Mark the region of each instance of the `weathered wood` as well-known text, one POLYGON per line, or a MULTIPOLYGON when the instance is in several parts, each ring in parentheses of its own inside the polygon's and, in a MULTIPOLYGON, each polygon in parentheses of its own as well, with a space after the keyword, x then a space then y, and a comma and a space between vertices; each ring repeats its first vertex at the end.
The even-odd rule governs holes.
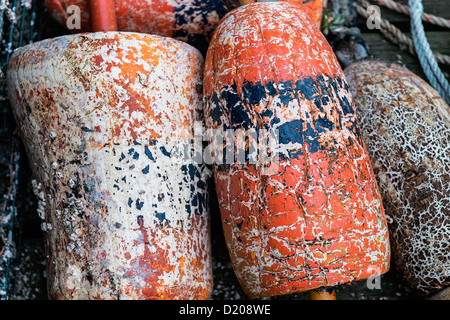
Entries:
MULTIPOLYGON (((371 54, 381 59, 392 62, 396 62, 404 65, 413 72, 425 79, 426 79, 425 75, 420 65, 418 58, 406 51, 402 51, 397 45, 392 43, 379 32, 377 33, 362 33, 361 37, 368 43, 371 54)), ((450 32, 439 32, 427 32, 427 38, 432 49, 443 54, 450 55, 450 48, 449 44, 443 41, 450 39, 450 32)), ((441 65, 440 67, 446 76, 450 75, 450 65, 441 65)), ((411 36, 408 32, 406 35, 411 36)))

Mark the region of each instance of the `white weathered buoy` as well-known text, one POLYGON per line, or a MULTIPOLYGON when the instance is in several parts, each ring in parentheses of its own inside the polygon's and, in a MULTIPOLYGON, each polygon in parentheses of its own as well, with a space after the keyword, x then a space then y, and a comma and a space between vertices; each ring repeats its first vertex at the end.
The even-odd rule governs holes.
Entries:
POLYGON ((48 289, 50 298, 59 299, 203 299, 209 297, 212 289, 212 276, 205 166, 193 162, 194 140, 194 124, 202 118, 201 96, 203 59, 199 51, 187 44, 170 38, 133 33, 100 32, 59 37, 46 40, 19 49, 12 55, 8 68, 9 97, 25 146, 35 181, 34 188, 40 200, 39 213, 43 219, 42 228, 46 233, 48 289))

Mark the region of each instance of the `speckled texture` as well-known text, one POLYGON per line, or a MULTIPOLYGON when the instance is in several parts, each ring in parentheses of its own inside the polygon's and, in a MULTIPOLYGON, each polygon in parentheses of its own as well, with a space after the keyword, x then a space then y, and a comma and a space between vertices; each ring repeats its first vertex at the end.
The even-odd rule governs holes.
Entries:
POLYGON ((140 34, 112 32, 67 36, 46 40, 18 49, 11 58, 8 69, 8 83, 10 99, 35 179, 33 186, 39 201, 38 213, 43 220, 42 229, 46 232, 48 291, 52 299, 204 299, 210 296, 212 284, 209 219, 206 180, 208 173, 205 167, 192 161, 194 122, 202 120, 201 94, 203 58, 195 48, 174 39, 140 34))
MULTIPOLYGON (((203 53, 205 53, 213 32, 223 16, 238 5, 238 0, 116 0, 116 13, 118 30, 146 33, 172 37, 186 42, 194 46, 203 53)), ((89 4, 87 0, 45 0, 47 8, 53 17, 65 27, 68 16, 67 12, 67 8, 72 5, 76 5, 80 8, 81 14, 81 25, 83 31, 90 31, 90 23, 89 4)), ((76 33, 82 30, 75 30, 76 33)))
POLYGON ((396 264, 407 280, 410 286, 423 295, 450 285, 450 108, 434 89, 423 80, 405 68, 397 65, 375 60, 369 60, 352 64, 345 71, 355 101, 363 132, 379 184, 386 212, 390 219, 389 227, 392 238, 393 254, 396 264))
MULTIPOLYGON (((297 6, 311 18, 317 27, 321 28, 321 22, 323 14, 323 10, 326 5, 326 0, 278 0, 281 1, 285 1, 293 4, 297 6)), ((240 0, 240 3, 247 4, 255 2, 259 2, 260 0, 240 0)), ((275 1, 277 0, 272 0, 275 1)))
POLYGON ((216 30, 206 57, 204 80, 205 118, 207 128, 221 130, 238 129, 279 131, 279 168, 274 172, 262 171, 264 162, 214 165, 214 175, 225 237, 235 272, 245 293, 251 297, 271 296, 309 290, 364 279, 376 273, 385 273, 389 267, 390 251, 387 226, 380 196, 367 152, 360 133, 351 96, 336 58, 326 40, 309 18, 295 5, 285 2, 259 2, 243 6, 229 13, 216 30))

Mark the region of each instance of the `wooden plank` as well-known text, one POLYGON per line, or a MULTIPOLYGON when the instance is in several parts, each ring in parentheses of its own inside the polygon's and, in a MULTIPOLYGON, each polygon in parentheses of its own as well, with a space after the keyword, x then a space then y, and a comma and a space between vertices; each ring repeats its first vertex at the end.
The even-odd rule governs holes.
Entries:
MULTIPOLYGON (((413 72, 425 79, 426 78, 420 65, 418 58, 410 54, 409 52, 401 51, 398 46, 388 40, 379 32, 377 33, 363 33, 361 36, 367 43, 372 54, 381 59, 395 63, 399 63, 404 65, 413 72)), ((443 54, 450 55, 450 46, 442 41, 442 39, 450 39, 450 32, 427 32, 427 37, 432 49, 437 51, 443 54)), ((439 65, 447 78, 450 78, 450 65, 439 65)), ((410 34, 406 33, 408 36, 412 36, 410 34)))
MULTIPOLYGON (((362 33, 361 37, 366 41, 370 48, 371 53, 377 57, 384 60, 405 65, 408 69, 425 79, 427 79, 420 65, 418 58, 406 51, 401 51, 398 45, 394 44, 384 37, 380 31, 375 29, 368 29, 366 25, 366 19, 360 16, 358 18, 358 26, 362 33)), ((427 38, 433 51, 450 56, 450 29, 435 26, 429 23, 424 23, 427 38)), ((381 12, 381 16, 403 31, 407 36, 411 38, 410 29, 410 17, 380 5, 381 12)), ((423 0, 424 12, 445 18, 450 19, 450 7, 447 1, 433 0, 423 0)), ((450 65, 440 65, 441 69, 446 77, 450 79, 450 65)), ((400 3, 407 5, 409 0, 394 0, 400 3)), ((370 0, 370 4, 378 5, 377 0, 370 0)))
POLYGON ((385 38, 382 34, 376 33, 364 33, 360 36, 367 42, 371 54, 380 59, 399 64, 404 65, 413 72, 425 79, 426 78, 420 66, 418 59, 412 55, 406 52, 400 50, 397 45, 394 44, 385 38))

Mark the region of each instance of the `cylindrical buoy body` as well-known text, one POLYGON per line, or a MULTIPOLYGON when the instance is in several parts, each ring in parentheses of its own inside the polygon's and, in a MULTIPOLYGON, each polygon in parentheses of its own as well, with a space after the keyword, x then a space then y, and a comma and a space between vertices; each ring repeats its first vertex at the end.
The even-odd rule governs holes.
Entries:
MULTIPOLYGON (((115 5, 118 31, 125 31, 145 33, 171 37, 188 43, 205 53, 212 34, 214 30, 223 16, 238 5, 238 0, 125 0, 116 0, 115 5)), ((74 14, 79 14, 80 24, 81 29, 71 29, 71 32, 92 31, 90 23, 91 17, 88 0, 45 0, 49 12, 62 26, 67 26, 67 20, 73 22, 75 18, 74 14)), ((72 24, 67 27, 72 28, 72 24)))
POLYGON ((356 103, 356 107, 362 130, 377 178, 385 207, 392 241, 393 259, 397 268, 405 277, 412 289, 421 294, 428 294, 444 288, 450 285, 450 228, 450 107, 428 83, 402 66, 378 60, 365 60, 351 65, 345 69, 345 74, 356 103))
POLYGON ((20 48, 12 55, 8 68, 8 84, 10 100, 24 143, 35 180, 34 188, 39 198, 39 214, 43 220, 42 228, 46 233, 48 290, 51 299, 208 299, 212 289, 212 275, 210 245, 210 233, 205 166, 192 161, 194 129, 196 121, 202 121, 201 93, 203 58, 198 50, 185 43, 169 38, 134 33, 101 32, 53 38, 20 48))
POLYGON ((274 160, 254 160, 246 156, 244 164, 236 152, 233 161, 221 161, 220 155, 228 152, 215 149, 214 164, 214 175, 225 237, 235 272, 246 294, 252 297, 260 297, 304 291, 363 279, 386 272, 389 267, 390 252, 388 231, 381 199, 354 110, 354 105, 341 69, 327 41, 310 19, 295 5, 285 2, 259 2, 242 6, 227 15, 216 30, 207 53, 204 76, 205 121, 214 141, 214 132, 225 133, 256 131, 256 138, 248 138, 243 150, 249 151, 249 142, 256 140, 263 145, 265 137, 273 137, 268 158, 274 160))

